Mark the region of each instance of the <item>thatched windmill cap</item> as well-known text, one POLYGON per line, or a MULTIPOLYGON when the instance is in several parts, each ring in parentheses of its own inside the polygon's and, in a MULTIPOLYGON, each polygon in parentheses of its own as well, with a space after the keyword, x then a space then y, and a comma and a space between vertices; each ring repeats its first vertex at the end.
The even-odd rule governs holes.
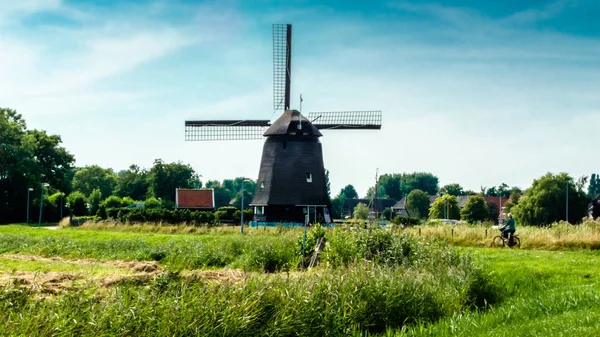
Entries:
POLYGON ((297 110, 286 110, 265 132, 263 136, 292 135, 320 137, 322 136, 321 132, 307 119, 297 110), (301 129, 298 129, 298 125, 301 121, 301 129))

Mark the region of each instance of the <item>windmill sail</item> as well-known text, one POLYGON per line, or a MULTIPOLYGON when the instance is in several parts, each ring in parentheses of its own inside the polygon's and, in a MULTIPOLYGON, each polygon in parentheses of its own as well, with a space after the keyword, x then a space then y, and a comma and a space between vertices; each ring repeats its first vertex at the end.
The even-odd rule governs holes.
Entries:
POLYGON ((270 120, 203 120, 199 121, 185 121, 185 141, 201 141, 224 140, 242 140, 263 139, 263 134, 270 125, 270 120))
POLYGON ((308 113, 307 118, 315 126, 319 129, 335 129, 339 130, 358 129, 377 130, 381 129, 382 112, 377 110, 375 111, 351 111, 329 112, 312 112, 308 113))
POLYGON ((291 47, 292 31, 291 24, 274 24, 273 27, 273 110, 286 110, 290 108, 291 74, 291 47))

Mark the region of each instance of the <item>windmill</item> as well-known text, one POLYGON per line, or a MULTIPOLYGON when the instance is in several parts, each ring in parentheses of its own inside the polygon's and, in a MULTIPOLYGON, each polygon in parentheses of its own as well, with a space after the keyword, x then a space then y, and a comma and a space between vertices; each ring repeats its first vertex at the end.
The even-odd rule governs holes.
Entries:
POLYGON ((262 222, 304 223, 307 214, 311 221, 331 222, 330 211, 331 204, 327 192, 322 147, 319 137, 323 137, 320 130, 381 130, 381 111, 309 112, 306 117, 296 110, 290 109, 291 74, 292 24, 273 24, 273 107, 275 111, 282 111, 281 116, 272 123, 268 120, 197 120, 185 122, 185 141, 248 140, 266 138, 264 145, 254 198, 250 204, 254 208, 255 220, 262 222))

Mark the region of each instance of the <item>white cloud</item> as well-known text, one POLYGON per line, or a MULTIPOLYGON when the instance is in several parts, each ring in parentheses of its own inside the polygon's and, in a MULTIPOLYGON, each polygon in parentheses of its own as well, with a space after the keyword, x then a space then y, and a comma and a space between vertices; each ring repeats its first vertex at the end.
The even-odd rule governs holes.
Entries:
POLYGON ((20 0, 16 1, 10 0, 2 0, 0 4, 0 25, 14 22, 21 16, 39 12, 57 10, 62 7, 62 0, 20 0))

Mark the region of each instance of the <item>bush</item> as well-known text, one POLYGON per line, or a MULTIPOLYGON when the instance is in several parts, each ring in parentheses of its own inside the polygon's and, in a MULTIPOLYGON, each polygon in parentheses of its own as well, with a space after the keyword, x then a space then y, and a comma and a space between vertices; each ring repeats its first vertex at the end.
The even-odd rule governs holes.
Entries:
POLYGON ((87 210, 86 199, 82 192, 77 191, 70 194, 67 198, 67 202, 69 203, 69 207, 72 211, 72 214, 76 216, 84 216, 87 214, 87 210))
POLYGON ((466 204, 460 212, 462 219, 470 223, 474 223, 478 221, 484 221, 489 217, 489 213, 488 206, 485 202, 484 197, 477 195, 479 196, 473 196, 469 198, 466 204))
POLYGON ((112 208, 116 208, 123 207, 123 201, 120 197, 112 195, 105 199, 102 204, 106 207, 106 209, 112 208))
POLYGON ((421 221, 421 219, 417 217, 401 217, 397 216, 391 221, 393 224, 407 226, 412 226, 419 225, 421 221))
POLYGON ((398 265, 403 264, 405 260, 411 260, 416 251, 417 243, 415 239, 408 235, 395 235, 390 232, 383 229, 380 226, 376 225, 370 227, 366 230, 352 228, 346 229, 337 227, 331 232, 325 235, 327 242, 326 250, 324 251, 325 261, 333 266, 344 266, 350 264, 352 261, 366 259, 377 263, 398 265))
POLYGON ((146 208, 160 208, 161 206, 161 202, 157 199, 153 197, 149 198, 145 201, 144 206, 146 208))

